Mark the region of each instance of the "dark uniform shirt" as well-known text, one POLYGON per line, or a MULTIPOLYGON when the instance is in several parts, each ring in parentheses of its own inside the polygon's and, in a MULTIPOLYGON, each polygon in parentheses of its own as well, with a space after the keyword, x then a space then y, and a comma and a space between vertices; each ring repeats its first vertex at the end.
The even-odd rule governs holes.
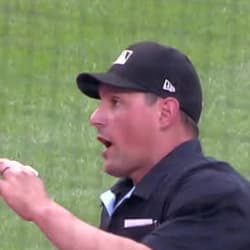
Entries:
POLYGON ((180 145, 153 167, 151 171, 134 187, 131 179, 122 179, 110 189, 109 193, 113 198, 110 210, 110 200, 106 202, 107 198, 103 197, 103 208, 100 226, 103 230, 139 241, 155 250, 250 250, 250 184, 226 163, 203 156, 199 140, 191 140, 180 145))

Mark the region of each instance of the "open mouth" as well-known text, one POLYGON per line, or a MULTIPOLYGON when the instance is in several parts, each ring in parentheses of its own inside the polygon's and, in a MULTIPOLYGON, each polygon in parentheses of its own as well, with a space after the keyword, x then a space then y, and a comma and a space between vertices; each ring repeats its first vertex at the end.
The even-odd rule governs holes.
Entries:
POLYGON ((98 136, 97 139, 107 148, 111 147, 112 146, 112 142, 107 139, 100 136, 98 136))

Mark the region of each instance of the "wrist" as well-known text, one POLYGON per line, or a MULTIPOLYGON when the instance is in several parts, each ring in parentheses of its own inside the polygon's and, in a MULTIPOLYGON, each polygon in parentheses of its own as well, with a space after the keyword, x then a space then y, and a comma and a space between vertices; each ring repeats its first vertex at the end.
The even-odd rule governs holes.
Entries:
POLYGON ((35 224, 40 225, 40 224, 45 222, 51 215, 55 209, 57 205, 52 199, 47 199, 44 203, 37 206, 35 210, 34 208, 32 215, 33 213, 32 220, 35 224))

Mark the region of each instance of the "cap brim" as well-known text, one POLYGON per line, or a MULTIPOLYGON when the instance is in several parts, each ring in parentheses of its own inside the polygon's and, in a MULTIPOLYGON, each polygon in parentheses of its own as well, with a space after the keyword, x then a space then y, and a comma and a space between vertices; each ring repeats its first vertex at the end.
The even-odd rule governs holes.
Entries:
POLYGON ((123 78, 111 72, 106 72, 108 73, 97 73, 93 74, 89 73, 82 73, 78 75, 76 80, 78 87, 83 93, 92 98, 96 98, 99 99, 99 92, 98 88, 100 83, 116 87, 124 88, 133 90, 142 91, 146 91, 142 87, 123 78))

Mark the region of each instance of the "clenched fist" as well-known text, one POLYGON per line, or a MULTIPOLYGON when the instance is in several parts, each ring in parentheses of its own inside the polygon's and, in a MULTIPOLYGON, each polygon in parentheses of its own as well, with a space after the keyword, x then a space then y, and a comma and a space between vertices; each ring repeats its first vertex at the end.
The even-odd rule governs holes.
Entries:
POLYGON ((0 181, 0 195, 8 206, 13 210, 21 217, 26 220, 33 221, 41 208, 44 208, 50 199, 49 199, 42 180, 38 176, 38 172, 30 166, 24 165, 19 162, 6 159, 0 159, 0 173, 2 177, 0 181))

